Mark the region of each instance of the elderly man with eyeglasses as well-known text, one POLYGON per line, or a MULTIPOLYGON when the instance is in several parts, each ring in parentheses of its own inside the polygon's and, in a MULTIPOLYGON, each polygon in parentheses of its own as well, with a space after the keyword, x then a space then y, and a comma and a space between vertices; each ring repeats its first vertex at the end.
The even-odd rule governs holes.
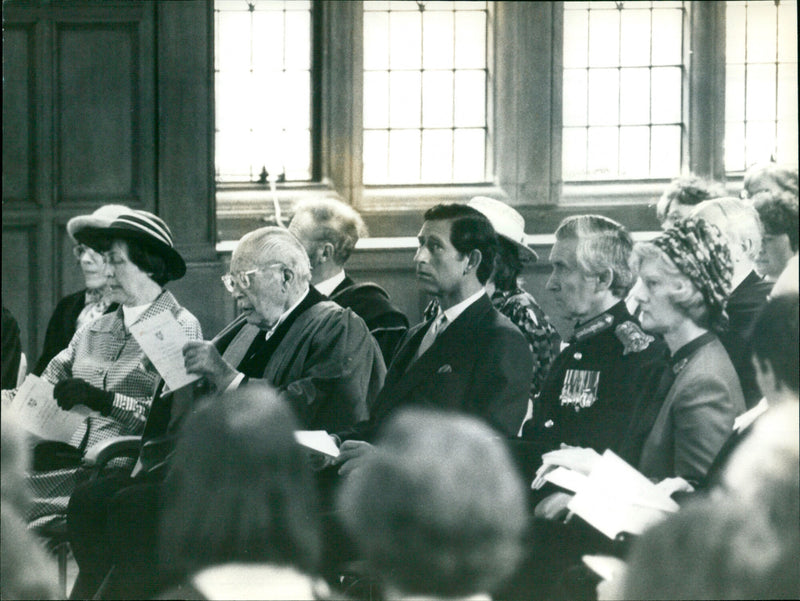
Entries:
POLYGON ((367 418, 367 408, 382 386, 385 369, 380 350, 360 316, 330 301, 309 284, 311 276, 308 255, 295 236, 282 228, 264 227, 243 237, 232 256, 229 273, 223 276, 223 282, 236 300, 241 315, 213 341, 190 342, 184 348, 185 365, 188 372, 202 375, 218 391, 234 388, 251 379, 263 379, 278 389, 294 409, 304 428, 334 431, 367 418))
POLYGON ((221 279, 236 300, 242 314, 211 341, 189 342, 183 349, 186 370, 203 376, 196 389, 186 388, 156 397, 150 412, 138 464, 143 467, 132 477, 102 477, 77 488, 70 501, 67 518, 71 544, 79 561, 80 572, 71 598, 90 598, 96 594, 107 599, 148 598, 157 593, 159 581, 156 540, 159 507, 158 502, 165 470, 169 468, 169 452, 182 417, 202 392, 224 392, 254 381, 268 382, 293 408, 303 429, 339 431, 367 418, 367 408, 382 386, 386 370, 380 349, 362 319, 352 312, 327 299, 311 286, 308 254, 295 236, 283 228, 264 227, 244 235, 233 254, 229 272, 221 279))

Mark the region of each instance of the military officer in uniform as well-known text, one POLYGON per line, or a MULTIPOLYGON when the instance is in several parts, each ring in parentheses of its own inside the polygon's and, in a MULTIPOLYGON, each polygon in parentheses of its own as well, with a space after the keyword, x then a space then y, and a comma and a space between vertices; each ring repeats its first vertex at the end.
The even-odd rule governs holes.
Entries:
POLYGON ((553 271, 546 285, 566 315, 577 323, 570 344, 556 358, 536 400, 532 419, 524 425, 521 441, 514 441, 515 453, 525 476, 532 476, 541 463, 541 455, 562 445, 589 447, 600 453, 609 448, 635 466, 643 444, 671 382, 667 347, 662 341, 643 331, 635 318, 628 312, 624 300, 634 279, 628 263, 632 248, 632 239, 622 225, 601 216, 587 215, 566 218, 559 227, 550 257, 553 271))
MULTIPOLYGON (((664 341, 643 331, 638 322, 629 312, 624 301, 634 279, 628 263, 633 245, 630 235, 618 222, 596 215, 567 217, 559 226, 550 256, 552 273, 546 285, 565 315, 576 323, 570 343, 554 361, 534 405, 533 417, 523 427, 522 436, 509 442, 523 475, 530 483, 542 462, 542 454, 559 449, 563 445, 587 448, 602 454, 608 448, 630 463, 637 465, 641 449, 673 380, 668 361, 668 350, 664 341)), ((533 515, 524 562, 503 590, 496 592, 496 598, 510 599, 549 598, 559 595, 559 576, 586 552, 612 553, 612 542, 577 518, 566 525, 541 510, 553 499, 557 505, 564 495, 552 494, 558 488, 547 485, 531 492, 529 500, 533 515)))

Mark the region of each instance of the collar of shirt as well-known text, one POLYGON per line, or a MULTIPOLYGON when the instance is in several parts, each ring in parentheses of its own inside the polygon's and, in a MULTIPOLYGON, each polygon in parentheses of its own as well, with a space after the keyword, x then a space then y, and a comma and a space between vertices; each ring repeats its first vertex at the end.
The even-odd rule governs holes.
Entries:
POLYGON ((345 271, 342 270, 332 277, 319 283, 314 285, 317 290, 322 294, 329 297, 340 283, 344 281, 346 276, 345 271))
POLYGON ((309 294, 307 289, 304 294, 290 307, 283 313, 281 315, 276 323, 266 332, 265 336, 265 340, 268 340, 274 333, 279 326, 300 304, 305 298, 309 294))
POLYGON ((124 319, 124 324, 126 329, 130 329, 130 326, 134 324, 138 319, 153 303, 148 303, 148 304, 131 307, 123 305, 122 307, 124 319))
MULTIPOLYGON (((471 305, 481 298, 485 293, 485 289, 481 288, 480 290, 466 299, 444 311, 446 318, 446 320, 439 332, 439 334, 456 319, 471 305)), ((442 314, 441 307, 437 315, 442 314)))

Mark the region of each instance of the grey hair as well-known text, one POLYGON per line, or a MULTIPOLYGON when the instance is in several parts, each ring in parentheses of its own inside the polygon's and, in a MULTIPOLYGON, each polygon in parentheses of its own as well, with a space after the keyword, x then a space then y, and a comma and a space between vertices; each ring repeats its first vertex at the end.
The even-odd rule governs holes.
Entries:
POLYGON ((718 227, 725 237, 730 245, 742 245, 747 239, 751 242, 747 255, 750 260, 755 261, 760 251, 761 243, 761 222, 757 211, 752 204, 733 197, 725 197, 702 202, 693 210, 690 216, 696 219, 702 218, 718 227))
POLYGON ((693 284, 692 280, 682 273, 671 259, 659 248, 651 242, 641 242, 634 245, 630 261, 631 268, 634 273, 638 272, 643 261, 648 260, 653 260, 657 262, 669 285, 681 282, 686 284, 682 291, 675 290, 669 294, 670 302, 687 316, 696 324, 702 327, 709 328, 710 324, 709 320, 710 312, 701 291, 693 284))
POLYGON ((634 278, 629 265, 629 260, 633 244, 632 238, 625 227, 613 220, 600 215, 581 215, 569 217, 563 220, 555 232, 556 240, 577 239, 576 257, 579 267, 588 275, 597 275, 611 268, 613 275, 610 290, 618 298, 624 298, 632 286, 634 278))
POLYGON ((244 255, 252 259, 254 263, 262 267, 277 263, 281 264, 293 272, 298 283, 310 283, 311 275, 310 261, 305 249, 297 238, 290 232, 283 228, 272 226, 266 226, 253 231, 243 236, 233 254, 231 262, 233 263, 238 260, 244 255))
MULTIPOLYGON (((352 207, 334 198, 302 200, 296 207, 295 216, 306 213, 314 220, 314 244, 329 242, 334 246, 333 260, 336 264, 343 265, 349 258, 359 238, 368 236, 368 230, 361 217, 352 207)), ((309 248, 309 254, 314 251, 309 248)))

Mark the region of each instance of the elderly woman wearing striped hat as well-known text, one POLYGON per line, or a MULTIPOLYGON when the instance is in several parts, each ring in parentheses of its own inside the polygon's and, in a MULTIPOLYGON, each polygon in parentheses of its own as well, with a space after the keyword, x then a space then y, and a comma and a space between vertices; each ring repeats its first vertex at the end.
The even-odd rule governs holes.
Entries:
MULTIPOLYGON (((54 385, 54 396, 59 407, 66 412, 82 405, 92 410, 70 442, 77 450, 72 457, 77 460, 90 445, 115 436, 138 434, 142 432, 151 401, 159 381, 159 374, 130 332, 131 325, 166 311, 171 311, 189 340, 202 340, 201 326, 195 316, 179 305, 175 298, 164 286, 169 281, 181 278, 186 273, 186 264, 174 247, 171 231, 166 224, 154 214, 139 210, 122 211, 109 225, 101 227, 91 223, 79 224, 71 233, 77 241, 103 253, 109 300, 120 305, 116 311, 101 316, 78 330, 67 347, 53 358, 42 373, 42 378, 54 385)), ((47 470, 32 473, 30 481, 36 500, 30 519, 64 511, 75 483, 77 461, 60 462, 58 458, 71 455, 53 444, 49 448, 61 451, 53 454, 45 444, 35 455, 34 468, 47 470)))

